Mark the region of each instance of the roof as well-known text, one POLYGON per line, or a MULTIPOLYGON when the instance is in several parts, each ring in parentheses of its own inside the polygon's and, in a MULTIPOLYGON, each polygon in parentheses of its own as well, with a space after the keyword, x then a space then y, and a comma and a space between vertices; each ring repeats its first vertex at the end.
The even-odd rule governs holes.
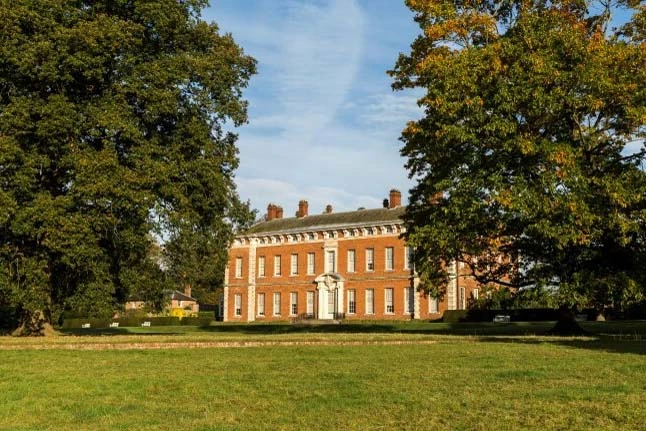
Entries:
POLYGON ((306 231, 311 230, 335 228, 347 228, 371 225, 401 223, 405 207, 399 206, 393 209, 385 208, 371 209, 316 215, 311 215, 300 218, 296 217, 276 219, 269 221, 264 221, 256 224, 247 230, 244 235, 306 231))
POLYGON ((186 295, 183 293, 177 290, 173 291, 171 297, 172 300, 189 301, 196 301, 196 299, 186 295))

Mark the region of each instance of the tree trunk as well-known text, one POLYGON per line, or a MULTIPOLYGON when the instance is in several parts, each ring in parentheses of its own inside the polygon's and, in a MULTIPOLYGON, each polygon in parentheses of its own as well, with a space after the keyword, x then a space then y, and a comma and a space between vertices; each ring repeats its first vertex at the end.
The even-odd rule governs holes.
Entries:
POLYGON ((566 306, 562 306, 559 308, 558 319, 554 327, 547 332, 548 335, 555 335, 570 336, 585 335, 588 333, 579 324, 576 320, 574 310, 566 306))
POLYGON ((24 311, 21 319, 20 326, 12 332, 12 336, 49 336, 58 335, 49 321, 45 319, 44 314, 40 311, 31 312, 29 311, 24 311))

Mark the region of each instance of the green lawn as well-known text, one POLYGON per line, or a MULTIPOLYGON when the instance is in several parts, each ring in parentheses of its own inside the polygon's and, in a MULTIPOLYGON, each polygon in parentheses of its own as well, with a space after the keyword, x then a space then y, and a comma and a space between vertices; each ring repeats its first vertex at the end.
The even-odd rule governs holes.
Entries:
POLYGON ((0 338, 0 430, 241 430, 254 429, 319 430, 462 429, 466 430, 567 429, 643 429, 646 418, 646 342, 642 338, 644 323, 586 324, 602 334, 623 334, 628 336, 565 338, 519 335, 539 332, 539 324, 439 326, 435 324, 340 325, 336 331, 331 327, 292 327, 285 325, 219 325, 208 328, 137 328, 135 334, 83 336, 69 336, 40 339, 0 338), (247 347, 205 348, 203 343, 252 342, 285 344, 247 347), (132 350, 114 350, 115 346, 126 344, 132 350), (318 345, 297 344, 316 341, 318 345))

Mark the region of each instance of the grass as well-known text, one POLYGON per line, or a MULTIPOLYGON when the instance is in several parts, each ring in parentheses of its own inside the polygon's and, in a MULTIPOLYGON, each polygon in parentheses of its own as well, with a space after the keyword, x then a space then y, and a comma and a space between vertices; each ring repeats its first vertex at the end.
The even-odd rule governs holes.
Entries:
POLYGON ((644 322, 585 324, 602 336, 567 338, 537 336, 544 324, 487 325, 412 323, 310 326, 268 325, 219 325, 204 329, 183 327, 123 328, 115 335, 97 332, 92 336, 73 335, 43 339, 0 338, 0 366, 0 430, 246 430, 261 429, 428 430, 605 429, 642 429, 646 419, 646 342, 641 338, 646 329, 644 322), (144 349, 148 345, 168 343, 207 343, 216 341, 236 343, 253 341, 295 344, 228 348, 177 348, 144 349), (132 350, 113 350, 114 345, 138 344, 132 350), (91 348, 69 350, 68 346, 91 348), (297 345, 314 341, 319 345, 297 345))

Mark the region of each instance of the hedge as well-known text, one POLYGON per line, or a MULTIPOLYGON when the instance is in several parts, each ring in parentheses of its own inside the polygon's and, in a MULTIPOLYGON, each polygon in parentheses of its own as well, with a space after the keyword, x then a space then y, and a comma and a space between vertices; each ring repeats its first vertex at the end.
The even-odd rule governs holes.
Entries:
POLYGON ((526 309, 490 310, 470 309, 472 310, 448 310, 444 312, 443 318, 443 322, 451 323, 464 322, 491 322, 496 315, 509 315, 512 322, 517 321, 551 321, 558 320, 558 310, 546 308, 528 308, 526 309))

